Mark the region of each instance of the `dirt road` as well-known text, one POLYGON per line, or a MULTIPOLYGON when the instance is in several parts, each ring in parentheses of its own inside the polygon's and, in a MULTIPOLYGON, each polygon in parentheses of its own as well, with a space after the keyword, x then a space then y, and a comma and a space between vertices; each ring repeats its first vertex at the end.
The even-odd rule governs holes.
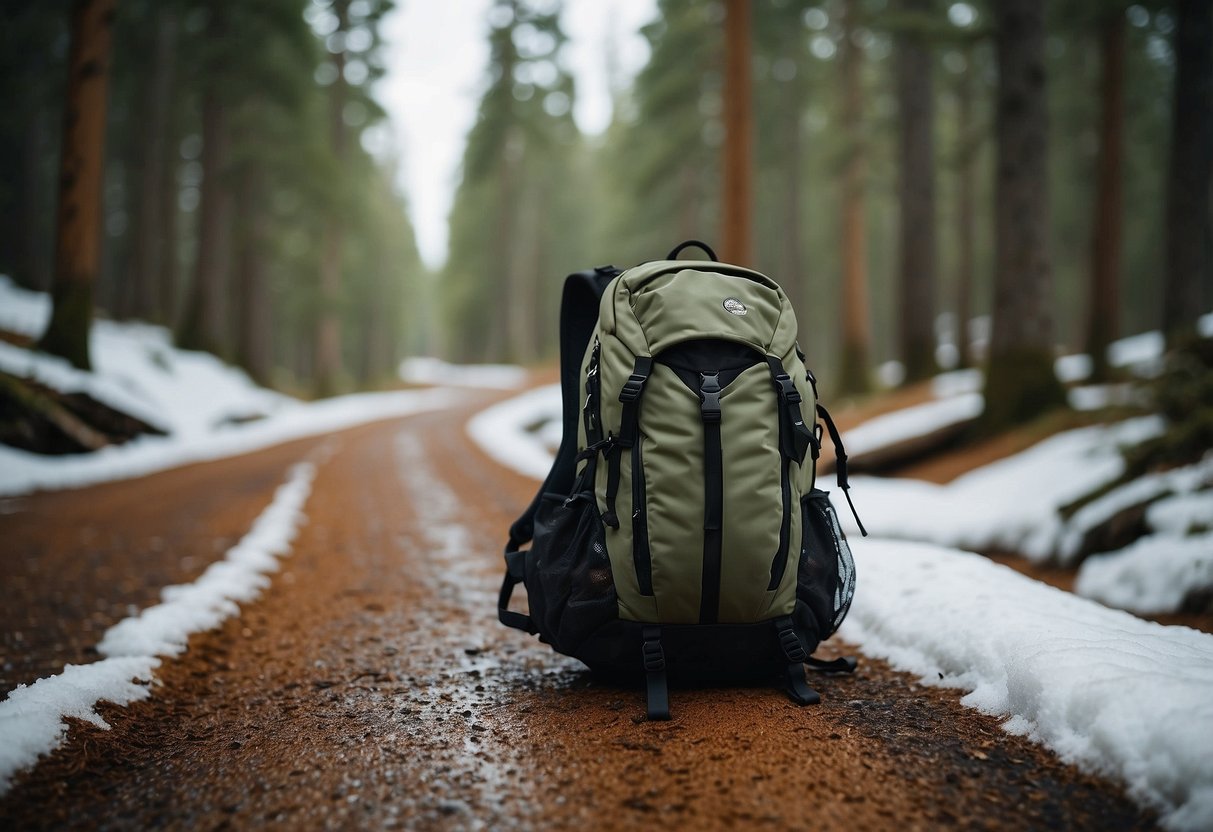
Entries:
POLYGON ((220 629, 191 639, 188 653, 163 665, 150 700, 101 710, 113 730, 75 723, 65 746, 23 775, 0 803, 0 828, 450 828, 770 828, 1152 828, 1153 818, 1136 810, 1116 786, 1087 777, 958 703, 958 693, 927 688, 871 659, 855 677, 813 679, 825 703, 800 709, 770 687, 673 692, 674 720, 648 724, 640 690, 599 686, 575 663, 494 620, 503 531, 532 493, 535 484, 488 462, 464 437, 463 422, 488 400, 479 399, 458 410, 425 414, 133 481, 4 502, 1 518, 4 643, 0 692, 96 657, 89 650, 107 626, 156 600, 160 586, 192 580, 246 531, 291 464, 327 445, 306 510, 308 520, 269 590, 220 629))

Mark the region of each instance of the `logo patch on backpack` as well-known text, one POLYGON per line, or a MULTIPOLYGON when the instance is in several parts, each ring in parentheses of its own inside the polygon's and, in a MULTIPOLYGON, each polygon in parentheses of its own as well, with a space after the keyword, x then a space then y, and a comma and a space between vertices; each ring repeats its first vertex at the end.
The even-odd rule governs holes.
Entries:
POLYGON ((747 314, 747 308, 742 302, 735 298, 729 297, 724 300, 722 305, 725 310, 734 315, 743 316, 747 314))

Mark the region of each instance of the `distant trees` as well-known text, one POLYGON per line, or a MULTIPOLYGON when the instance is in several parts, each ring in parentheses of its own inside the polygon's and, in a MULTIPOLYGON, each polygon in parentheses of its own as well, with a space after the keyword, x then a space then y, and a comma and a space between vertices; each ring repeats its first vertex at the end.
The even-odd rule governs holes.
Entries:
POLYGON ((725 10, 724 138, 721 255, 726 261, 749 265, 752 259, 753 160, 752 156, 753 128, 751 65, 753 60, 751 44, 751 13, 749 0, 727 0, 725 10))
POLYGON ((927 41, 932 0, 900 0, 905 17, 896 34, 896 85, 899 114, 898 170, 899 176, 899 263, 898 292, 900 357, 905 367, 905 382, 918 381, 936 372, 934 323, 936 270, 937 266, 934 134, 934 100, 932 74, 932 56, 927 41))
POLYGON ((1053 368, 1053 303, 1048 231, 1047 128, 1044 58, 1044 0, 1000 0, 995 9, 998 76, 996 127, 997 144, 993 326, 985 390, 985 409, 982 419, 986 430, 1000 430, 1065 402, 1053 368))
POLYGON ((1213 215, 1210 190, 1213 173, 1213 5, 1207 0, 1176 0, 1174 28, 1175 74, 1169 168, 1166 193, 1166 263, 1163 321, 1164 329, 1172 343, 1194 333, 1196 316, 1206 309, 1213 283, 1213 215))
POLYGON ((69 71, 63 122, 64 128, 60 166, 51 319, 38 345, 46 352, 63 357, 78 368, 90 369, 89 339, 93 291, 100 255, 101 195, 104 160, 106 98, 110 69, 110 48, 115 7, 115 0, 75 0, 71 12, 69 71))

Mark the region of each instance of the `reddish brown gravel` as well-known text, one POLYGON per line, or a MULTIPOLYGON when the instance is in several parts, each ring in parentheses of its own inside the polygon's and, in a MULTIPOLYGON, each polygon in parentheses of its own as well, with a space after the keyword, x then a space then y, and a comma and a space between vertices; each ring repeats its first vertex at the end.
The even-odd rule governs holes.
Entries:
MULTIPOLYGON (((487 461, 467 441, 461 425, 483 400, 462 409, 362 427, 334 436, 307 505, 308 521, 268 592, 220 629, 192 638, 187 654, 162 666, 152 698, 125 708, 102 706, 112 731, 75 723, 66 744, 20 778, 0 804, 0 829, 479 828, 918 829, 1154 828, 1154 818, 1135 809, 1116 786, 1079 773, 1036 746, 1002 732, 997 721, 960 707, 957 692, 923 687, 878 661, 864 659, 856 676, 814 679, 825 703, 802 709, 766 687, 673 691, 674 720, 647 724, 640 690, 599 685, 576 663, 495 622, 503 530, 531 495, 534 484, 487 461)), ((247 529, 291 464, 315 450, 321 440, 306 440, 237 459, 184 468, 140 480, 7 502, 0 523, 3 551, 5 688, 57 671, 64 661, 85 661, 104 628, 134 609, 155 602, 159 586, 192 579, 247 529)))

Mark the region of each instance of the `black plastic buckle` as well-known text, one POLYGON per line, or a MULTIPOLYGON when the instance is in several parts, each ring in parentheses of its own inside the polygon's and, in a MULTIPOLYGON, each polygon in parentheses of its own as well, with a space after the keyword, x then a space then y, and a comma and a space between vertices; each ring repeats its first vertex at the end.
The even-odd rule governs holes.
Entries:
POLYGON ((644 667, 646 672, 658 672, 664 670, 666 666, 663 648, 659 636, 655 639, 651 639, 646 636, 642 648, 644 667))
POLYGON ((719 378, 719 373, 709 374, 701 373, 700 393, 701 397, 701 415, 704 423, 717 423, 721 421, 721 408, 719 378))
POLYGON ((619 397, 619 401, 626 403, 634 401, 639 398, 648 376, 633 373, 625 383, 622 388, 619 397))
POLYGON ((780 373, 774 377, 774 383, 776 391, 784 402, 795 404, 801 402, 802 398, 789 375, 785 373, 780 373))
POLYGON ((789 627, 780 630, 778 634, 779 641, 785 655, 789 662, 798 663, 803 663, 808 657, 803 648, 799 639, 794 630, 789 627))

